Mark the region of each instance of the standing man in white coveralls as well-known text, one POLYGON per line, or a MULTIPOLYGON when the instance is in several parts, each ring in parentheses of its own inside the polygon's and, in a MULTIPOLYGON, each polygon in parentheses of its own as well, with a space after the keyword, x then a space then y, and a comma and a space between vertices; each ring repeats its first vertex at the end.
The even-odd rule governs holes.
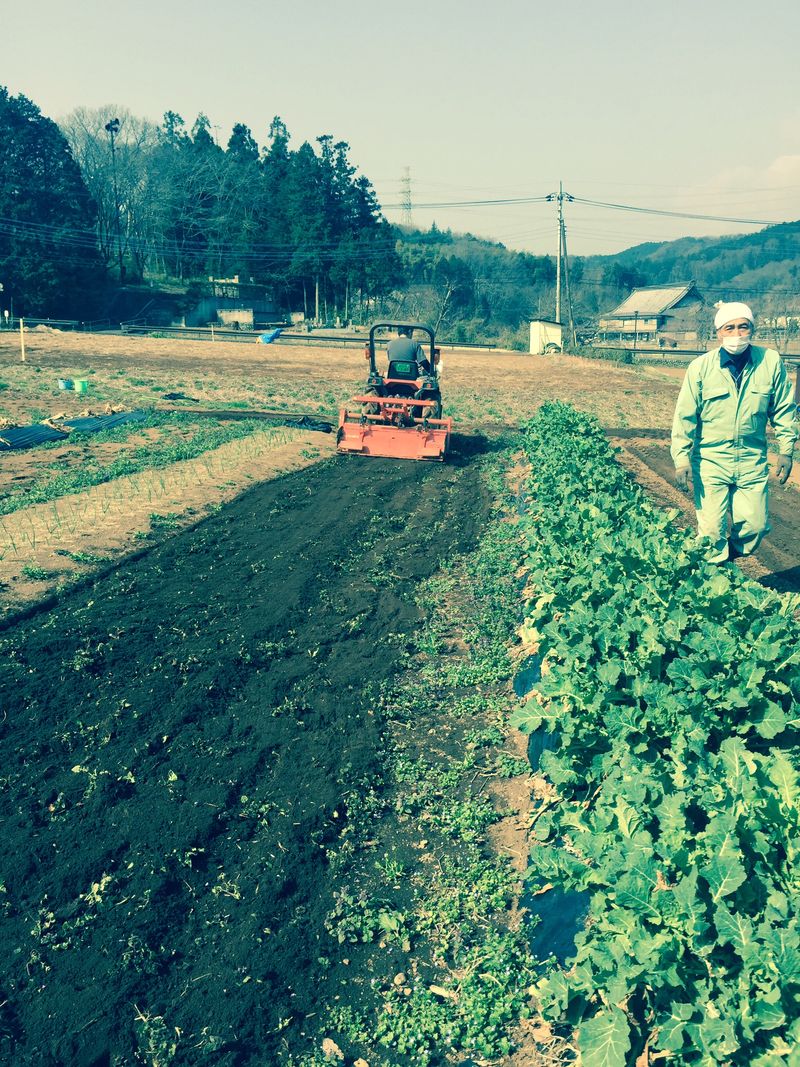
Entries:
POLYGON ((678 487, 687 491, 691 464, 698 535, 712 541, 709 561, 719 563, 752 553, 769 530, 768 501, 767 421, 773 425, 779 454, 775 472, 781 485, 787 481, 793 465, 793 449, 797 434, 791 383, 778 351, 752 344, 754 317, 748 305, 736 302, 720 304, 714 322, 720 346, 693 360, 687 370, 677 402, 672 429, 672 453, 678 487), (728 533, 728 508, 732 511, 733 523, 728 533))

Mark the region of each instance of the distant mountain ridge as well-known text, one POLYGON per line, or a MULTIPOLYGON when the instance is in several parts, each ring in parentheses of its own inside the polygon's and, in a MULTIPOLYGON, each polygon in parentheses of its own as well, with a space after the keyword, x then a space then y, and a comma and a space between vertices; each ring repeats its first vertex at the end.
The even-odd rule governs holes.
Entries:
POLYGON ((582 257, 586 266, 607 267, 614 263, 639 273, 651 285, 694 280, 702 291, 730 291, 731 296, 748 292, 767 299, 781 307, 786 304, 800 308, 800 221, 774 225, 752 234, 722 237, 682 238, 667 242, 639 244, 614 255, 582 257))

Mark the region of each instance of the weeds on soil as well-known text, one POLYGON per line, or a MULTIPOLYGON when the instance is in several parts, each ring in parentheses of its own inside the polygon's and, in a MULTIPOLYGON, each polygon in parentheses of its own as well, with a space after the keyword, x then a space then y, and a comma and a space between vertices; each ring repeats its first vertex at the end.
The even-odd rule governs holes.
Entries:
MULTIPOLYGON (((478 1062, 495 1061, 513 1051, 512 1029, 530 1011, 530 990, 538 974, 529 943, 530 923, 516 908, 521 876, 507 858, 487 848, 487 831, 504 815, 484 792, 489 779, 527 774, 527 763, 503 748, 513 666, 508 649, 513 640, 519 593, 515 577, 520 547, 513 525, 497 521, 474 555, 458 560, 417 591, 420 605, 436 605, 406 656, 407 673, 384 698, 387 756, 383 781, 373 780, 348 798, 348 823, 330 853, 331 864, 340 866, 343 884, 325 923, 331 942, 319 964, 326 968, 347 963, 354 968, 351 995, 336 996, 314 1041, 314 1051, 287 1057, 287 1067, 319 1067, 341 1052, 345 1062, 366 1062, 372 1067, 431 1067, 472 1057, 478 1062)), ((557 1042, 537 1059, 542 1065, 566 1062, 570 1054, 564 1042, 557 1042)), ((494 487, 505 494, 501 480, 494 487)))
MULTIPOLYGON (((172 441, 168 447, 138 448, 128 457, 122 456, 107 466, 87 464, 80 470, 71 470, 48 480, 48 476, 0 502, 0 558, 7 556, 22 561, 36 552, 37 543, 44 541, 62 543, 67 536, 73 537, 79 527, 98 526, 109 516, 128 512, 133 501, 180 503, 181 491, 198 479, 198 470, 181 466, 181 461, 196 458, 208 480, 217 478, 230 466, 273 450, 294 439, 299 431, 284 427, 264 428, 263 424, 249 420, 234 427, 235 435, 205 426, 183 442, 172 441), (45 512, 31 510, 30 505, 50 501, 45 512), (226 445, 224 456, 216 451, 226 445)), ((176 528, 179 519, 174 511, 162 515, 151 513, 150 529, 133 534, 134 542, 176 528)), ((59 547, 54 552, 82 563, 103 562, 101 558, 59 547)), ((37 567, 32 560, 25 567, 37 567)))
MULTIPOLYGON (((193 424, 190 416, 153 414, 145 424, 126 425, 93 435, 73 433, 69 438, 69 445, 84 443, 96 445, 111 441, 123 444, 128 437, 148 427, 161 429, 164 433, 160 438, 132 448, 123 449, 109 464, 85 455, 76 467, 63 467, 69 460, 58 460, 21 488, 8 491, 0 502, 0 514, 10 514, 22 508, 78 493, 96 486, 147 472, 161 471, 179 462, 206 455, 226 443, 236 441, 242 442, 238 455, 244 454, 246 438, 261 440, 263 434, 279 444, 287 439, 285 428, 271 428, 265 431, 263 422, 249 419, 226 425, 193 424), (176 436, 173 431, 177 428, 187 436, 176 436)), ((62 449, 66 442, 57 442, 62 449)))

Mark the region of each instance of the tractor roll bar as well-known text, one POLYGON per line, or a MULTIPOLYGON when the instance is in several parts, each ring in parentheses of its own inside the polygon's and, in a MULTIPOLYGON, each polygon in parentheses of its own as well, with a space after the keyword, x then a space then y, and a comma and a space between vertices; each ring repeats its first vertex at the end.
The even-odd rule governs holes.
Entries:
POLYGON ((419 330, 428 335, 430 352, 429 361, 433 372, 436 362, 435 357, 436 353, 434 332, 432 328, 424 324, 408 323, 376 322, 369 328, 368 355, 371 375, 377 375, 375 344, 376 331, 387 329, 391 330, 408 329, 412 331, 419 330))

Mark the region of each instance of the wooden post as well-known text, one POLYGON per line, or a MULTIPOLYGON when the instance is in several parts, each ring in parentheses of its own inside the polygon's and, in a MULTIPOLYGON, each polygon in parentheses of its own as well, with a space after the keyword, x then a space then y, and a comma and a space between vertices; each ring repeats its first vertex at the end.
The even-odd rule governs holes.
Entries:
POLYGON ((638 339, 638 323, 639 313, 637 308, 634 313, 634 337, 632 358, 632 362, 636 362, 638 339))
POLYGON ((24 319, 20 318, 19 322, 20 326, 20 337, 21 353, 21 357, 22 363, 26 361, 25 345, 24 334, 24 319))

